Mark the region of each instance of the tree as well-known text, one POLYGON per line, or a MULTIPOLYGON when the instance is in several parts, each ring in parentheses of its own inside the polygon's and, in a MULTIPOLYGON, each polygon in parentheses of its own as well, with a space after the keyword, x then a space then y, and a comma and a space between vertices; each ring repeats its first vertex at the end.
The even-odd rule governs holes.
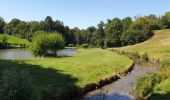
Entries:
POLYGON ((166 12, 165 15, 164 14, 161 18, 161 22, 164 27, 164 28, 168 29, 166 28, 170 28, 170 12, 166 12))
POLYGON ((104 47, 105 38, 104 25, 105 25, 103 21, 101 21, 98 25, 97 24, 98 28, 95 32, 95 39, 97 47, 105 48, 104 47))
POLYGON ((124 32, 127 31, 133 22, 131 17, 125 17, 122 21, 123 26, 123 30, 124 32))
POLYGON ((105 29, 106 35, 106 42, 107 46, 111 47, 115 46, 118 47, 116 46, 121 46, 121 35, 123 31, 123 26, 122 22, 119 18, 116 18, 112 19, 110 23, 108 23, 105 29))
POLYGON ((1 16, 0 18, 0 34, 3 34, 4 33, 4 29, 3 29, 5 25, 5 22, 3 18, 1 16))

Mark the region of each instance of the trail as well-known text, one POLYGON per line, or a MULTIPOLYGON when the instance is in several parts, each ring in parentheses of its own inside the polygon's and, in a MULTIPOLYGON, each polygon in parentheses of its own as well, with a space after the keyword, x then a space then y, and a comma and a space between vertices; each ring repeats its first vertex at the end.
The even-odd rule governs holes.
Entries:
POLYGON ((101 89, 93 91, 84 96, 81 100, 136 100, 134 99, 136 98, 128 93, 134 89, 136 85, 136 81, 138 77, 142 76, 148 73, 152 73, 157 71, 157 67, 155 65, 147 63, 142 63, 144 64, 136 64, 133 69, 132 72, 127 75, 128 76, 123 77, 120 79, 110 84, 105 86, 101 89))

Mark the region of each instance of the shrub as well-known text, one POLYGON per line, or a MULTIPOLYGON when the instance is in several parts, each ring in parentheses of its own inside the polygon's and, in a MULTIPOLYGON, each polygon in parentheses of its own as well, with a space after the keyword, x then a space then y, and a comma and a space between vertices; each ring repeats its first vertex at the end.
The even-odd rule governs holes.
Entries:
POLYGON ((161 77, 156 73, 151 73, 147 74, 145 76, 141 77, 137 80, 137 83, 135 91, 139 96, 143 97, 148 96, 151 92, 152 94, 154 86, 160 83, 161 79, 161 77))
POLYGON ((1 77, 0 90, 0 100, 40 100, 40 95, 39 93, 35 87, 33 83, 33 80, 31 76, 28 71, 19 71, 19 72, 15 69, 11 69, 13 68, 6 70, 5 70, 2 75, 1 77))
POLYGON ((82 44, 82 46, 80 47, 87 49, 88 48, 88 44, 82 44))
POLYGON ((149 59, 148 54, 146 52, 142 55, 142 59, 146 60, 147 62, 149 59))
POLYGON ((56 51, 60 49, 63 49, 64 47, 64 45, 65 43, 63 38, 62 35, 61 35, 58 33, 52 33, 40 32, 42 33, 37 32, 40 34, 36 34, 33 38, 32 44, 31 47, 32 50, 34 55, 37 56, 46 56, 49 50, 50 51, 54 53, 52 54, 56 54, 56 51))
POLYGON ((8 38, 5 36, 3 36, 1 41, 4 46, 7 46, 8 42, 8 38))
POLYGON ((23 44, 21 43, 18 45, 21 47, 23 47, 23 44))
POLYGON ((74 44, 70 44, 67 46, 71 47, 74 47, 74 44))

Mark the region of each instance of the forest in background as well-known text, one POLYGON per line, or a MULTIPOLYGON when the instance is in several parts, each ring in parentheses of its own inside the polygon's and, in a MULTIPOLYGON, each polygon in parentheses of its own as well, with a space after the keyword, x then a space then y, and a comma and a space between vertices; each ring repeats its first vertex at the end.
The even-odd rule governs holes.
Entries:
POLYGON ((14 18, 9 22, 7 23, 1 16, 0 19, 0 34, 7 34, 16 36, 22 38, 26 39, 31 42, 32 41, 32 37, 37 33, 39 33, 36 31, 55 32, 61 33, 63 37, 64 37, 66 46, 76 46, 84 44, 88 44, 89 46, 96 47, 106 48, 109 47, 119 47, 129 45, 131 45, 142 42, 150 38, 153 34, 152 30, 154 30, 165 29, 170 28, 170 12, 166 12, 165 14, 161 16, 157 16, 153 14, 146 16, 139 16, 134 18, 134 20, 130 17, 126 17, 122 19, 118 18, 108 19, 106 23, 105 24, 102 20, 97 26, 98 27, 92 26, 91 26, 86 29, 79 29, 78 27, 72 28, 67 27, 69 26, 65 26, 63 22, 58 20, 54 21, 52 17, 48 16, 42 21, 22 21, 19 19, 14 18))

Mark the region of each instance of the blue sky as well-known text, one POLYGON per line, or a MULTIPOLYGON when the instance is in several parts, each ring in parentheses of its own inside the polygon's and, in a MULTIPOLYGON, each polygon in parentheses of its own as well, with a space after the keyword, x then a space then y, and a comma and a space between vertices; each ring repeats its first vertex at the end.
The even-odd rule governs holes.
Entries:
POLYGON ((46 16, 50 16, 55 20, 59 19, 60 20, 64 22, 64 24, 70 26, 68 27, 73 27, 86 28, 89 26, 96 26, 101 20, 104 21, 109 18, 117 17, 122 18, 126 17, 127 16, 133 17, 137 15, 145 15, 152 14, 161 15, 168 11, 170 11, 170 0, 0 0, 0 16, 2 17, 8 22, 13 18, 18 18, 25 21, 30 21, 34 20, 39 21, 44 20, 46 16))

